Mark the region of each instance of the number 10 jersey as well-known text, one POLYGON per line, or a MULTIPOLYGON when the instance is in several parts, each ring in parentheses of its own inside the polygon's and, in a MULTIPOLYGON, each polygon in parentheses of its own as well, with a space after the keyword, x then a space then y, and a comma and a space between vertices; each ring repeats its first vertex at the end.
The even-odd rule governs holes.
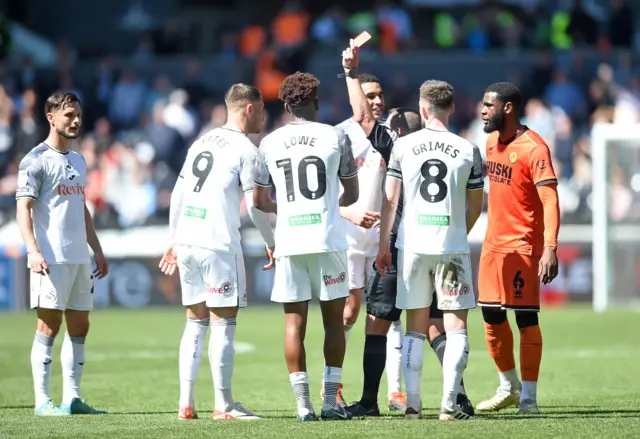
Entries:
POLYGON ((399 227, 396 247, 411 253, 434 255, 469 253, 466 224, 466 190, 482 190, 484 186, 482 174, 482 159, 477 146, 450 132, 425 128, 397 140, 392 151, 387 176, 402 180, 404 197, 403 216, 399 227))
POLYGON ((338 203, 341 183, 339 178, 354 178, 357 172, 349 139, 343 131, 329 125, 313 122, 299 122, 285 125, 264 138, 261 143, 256 165, 255 184, 268 187, 275 186, 278 212, 275 233, 275 253, 276 257, 339 251, 347 249, 347 241, 338 203))

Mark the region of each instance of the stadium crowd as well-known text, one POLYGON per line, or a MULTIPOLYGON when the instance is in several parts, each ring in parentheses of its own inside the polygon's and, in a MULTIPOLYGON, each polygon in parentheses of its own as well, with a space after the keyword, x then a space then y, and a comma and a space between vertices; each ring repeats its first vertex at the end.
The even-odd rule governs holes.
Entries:
MULTIPOLYGON (((73 64, 78 55, 69 44, 60 44, 57 79, 43 78, 29 59, 12 75, 0 67, 0 192, 1 224, 14 216, 17 165, 23 156, 46 137, 47 128, 43 112, 43 99, 54 90, 74 90, 83 100, 85 116, 83 134, 73 145, 85 157, 89 171, 86 194, 98 228, 167 224, 170 194, 188 148, 200 134, 224 123, 227 115, 220 97, 203 83, 201 65, 195 60, 187 64, 184 83, 174 83, 161 72, 150 82, 141 79, 134 69, 115 70, 110 57, 105 57, 92 78, 75 79, 73 64)), ((523 2, 524 8, 493 1, 484 2, 480 10, 470 9, 432 13, 432 33, 427 37, 431 47, 472 51, 539 49, 539 66, 527 77, 507 78, 521 87, 527 100, 524 122, 542 135, 551 148, 560 180, 559 189, 563 223, 589 223, 591 219, 590 193, 592 185, 590 131, 595 122, 640 123, 640 66, 632 50, 637 30, 630 8, 619 0, 613 0, 606 10, 590 2, 585 10, 577 0, 569 11, 547 9, 542 2, 523 2), (613 64, 591 63, 580 53, 585 46, 595 50, 624 49, 613 64), (560 51, 570 50, 570 57, 555 55, 560 51)), ((375 29, 373 42, 382 56, 418 46, 416 19, 403 5, 381 1, 372 9, 349 14, 337 6, 313 15, 295 2, 290 2, 266 25, 251 25, 223 32, 220 51, 230 62, 237 58, 255 57, 255 83, 263 92, 269 113, 264 133, 252 139, 257 145, 261 136, 287 122, 287 116, 273 96, 281 77, 305 66, 304 55, 316 51, 330 51, 344 44, 346 35, 353 35, 364 29, 375 29)), ((640 149, 618 158, 612 171, 610 215, 615 222, 636 221, 640 218, 640 149)), ((458 94, 453 129, 482 147, 485 139, 477 107, 480 97, 458 94)), ((169 24, 157 33, 144 34, 130 56, 141 58, 180 52, 180 34, 169 24)), ((418 92, 400 80, 386 86, 387 109, 400 106, 416 106, 418 92)), ((336 124, 349 117, 350 112, 346 92, 321 104, 320 122, 336 124)), ((336 67, 340 61, 336 50, 336 67)))

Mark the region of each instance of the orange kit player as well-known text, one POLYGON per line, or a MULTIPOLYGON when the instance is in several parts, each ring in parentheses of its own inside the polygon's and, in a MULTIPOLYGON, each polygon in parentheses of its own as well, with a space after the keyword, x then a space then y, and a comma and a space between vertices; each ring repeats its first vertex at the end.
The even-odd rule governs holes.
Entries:
POLYGON ((537 133, 522 125, 519 118, 523 103, 521 92, 515 85, 505 82, 490 85, 485 91, 481 115, 486 133, 491 133, 487 141, 487 171, 490 181, 488 203, 488 227, 480 259, 478 286, 479 290, 479 303, 482 307, 486 341, 491 356, 495 361, 500 377, 500 385, 495 395, 477 406, 477 411, 496 411, 513 405, 518 406, 521 414, 538 414, 536 390, 542 354, 542 338, 538 320, 540 305, 540 282, 548 284, 557 276, 558 266, 556 252, 559 227, 559 209, 556 176, 553 169, 549 148, 537 133), (514 338, 507 317, 507 310, 514 310, 520 334, 520 358, 521 384, 515 367, 514 352, 514 338))

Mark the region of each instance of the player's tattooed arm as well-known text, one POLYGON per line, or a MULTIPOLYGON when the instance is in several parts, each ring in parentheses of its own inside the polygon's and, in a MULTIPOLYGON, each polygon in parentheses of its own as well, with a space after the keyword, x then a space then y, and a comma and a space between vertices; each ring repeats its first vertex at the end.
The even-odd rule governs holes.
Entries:
MULTIPOLYGON (((350 77, 345 74, 348 91, 350 104, 353 112, 355 121, 360 125, 367 136, 370 134, 374 127, 376 122, 373 112, 365 94, 361 87, 360 80, 356 77, 350 77)), ((350 46, 343 51, 342 63, 346 74, 350 70, 357 69, 359 61, 359 47, 354 44, 353 38, 350 42, 350 46)))
POLYGON ((341 208, 341 214, 344 218, 344 208, 345 208, 357 202, 359 198, 359 188, 357 171, 349 137, 341 130, 337 128, 338 144, 340 155, 340 162, 338 172, 338 176, 343 187, 344 191, 339 200, 339 205, 341 208))
POLYGON ((37 152, 32 151, 20 162, 18 176, 16 196, 17 204, 16 208, 17 212, 16 220, 20 233, 29 255, 29 260, 30 268, 36 272, 40 272, 44 270, 48 270, 48 266, 37 245, 35 237, 31 212, 36 200, 39 196, 39 191, 44 173, 41 157, 37 152))
POLYGON ((391 271, 392 265, 390 249, 390 235, 392 230, 402 189, 402 180, 394 177, 389 174, 385 184, 385 194, 382 207, 380 229, 380 236, 378 254, 376 258, 376 268, 381 275, 385 276, 391 271))

